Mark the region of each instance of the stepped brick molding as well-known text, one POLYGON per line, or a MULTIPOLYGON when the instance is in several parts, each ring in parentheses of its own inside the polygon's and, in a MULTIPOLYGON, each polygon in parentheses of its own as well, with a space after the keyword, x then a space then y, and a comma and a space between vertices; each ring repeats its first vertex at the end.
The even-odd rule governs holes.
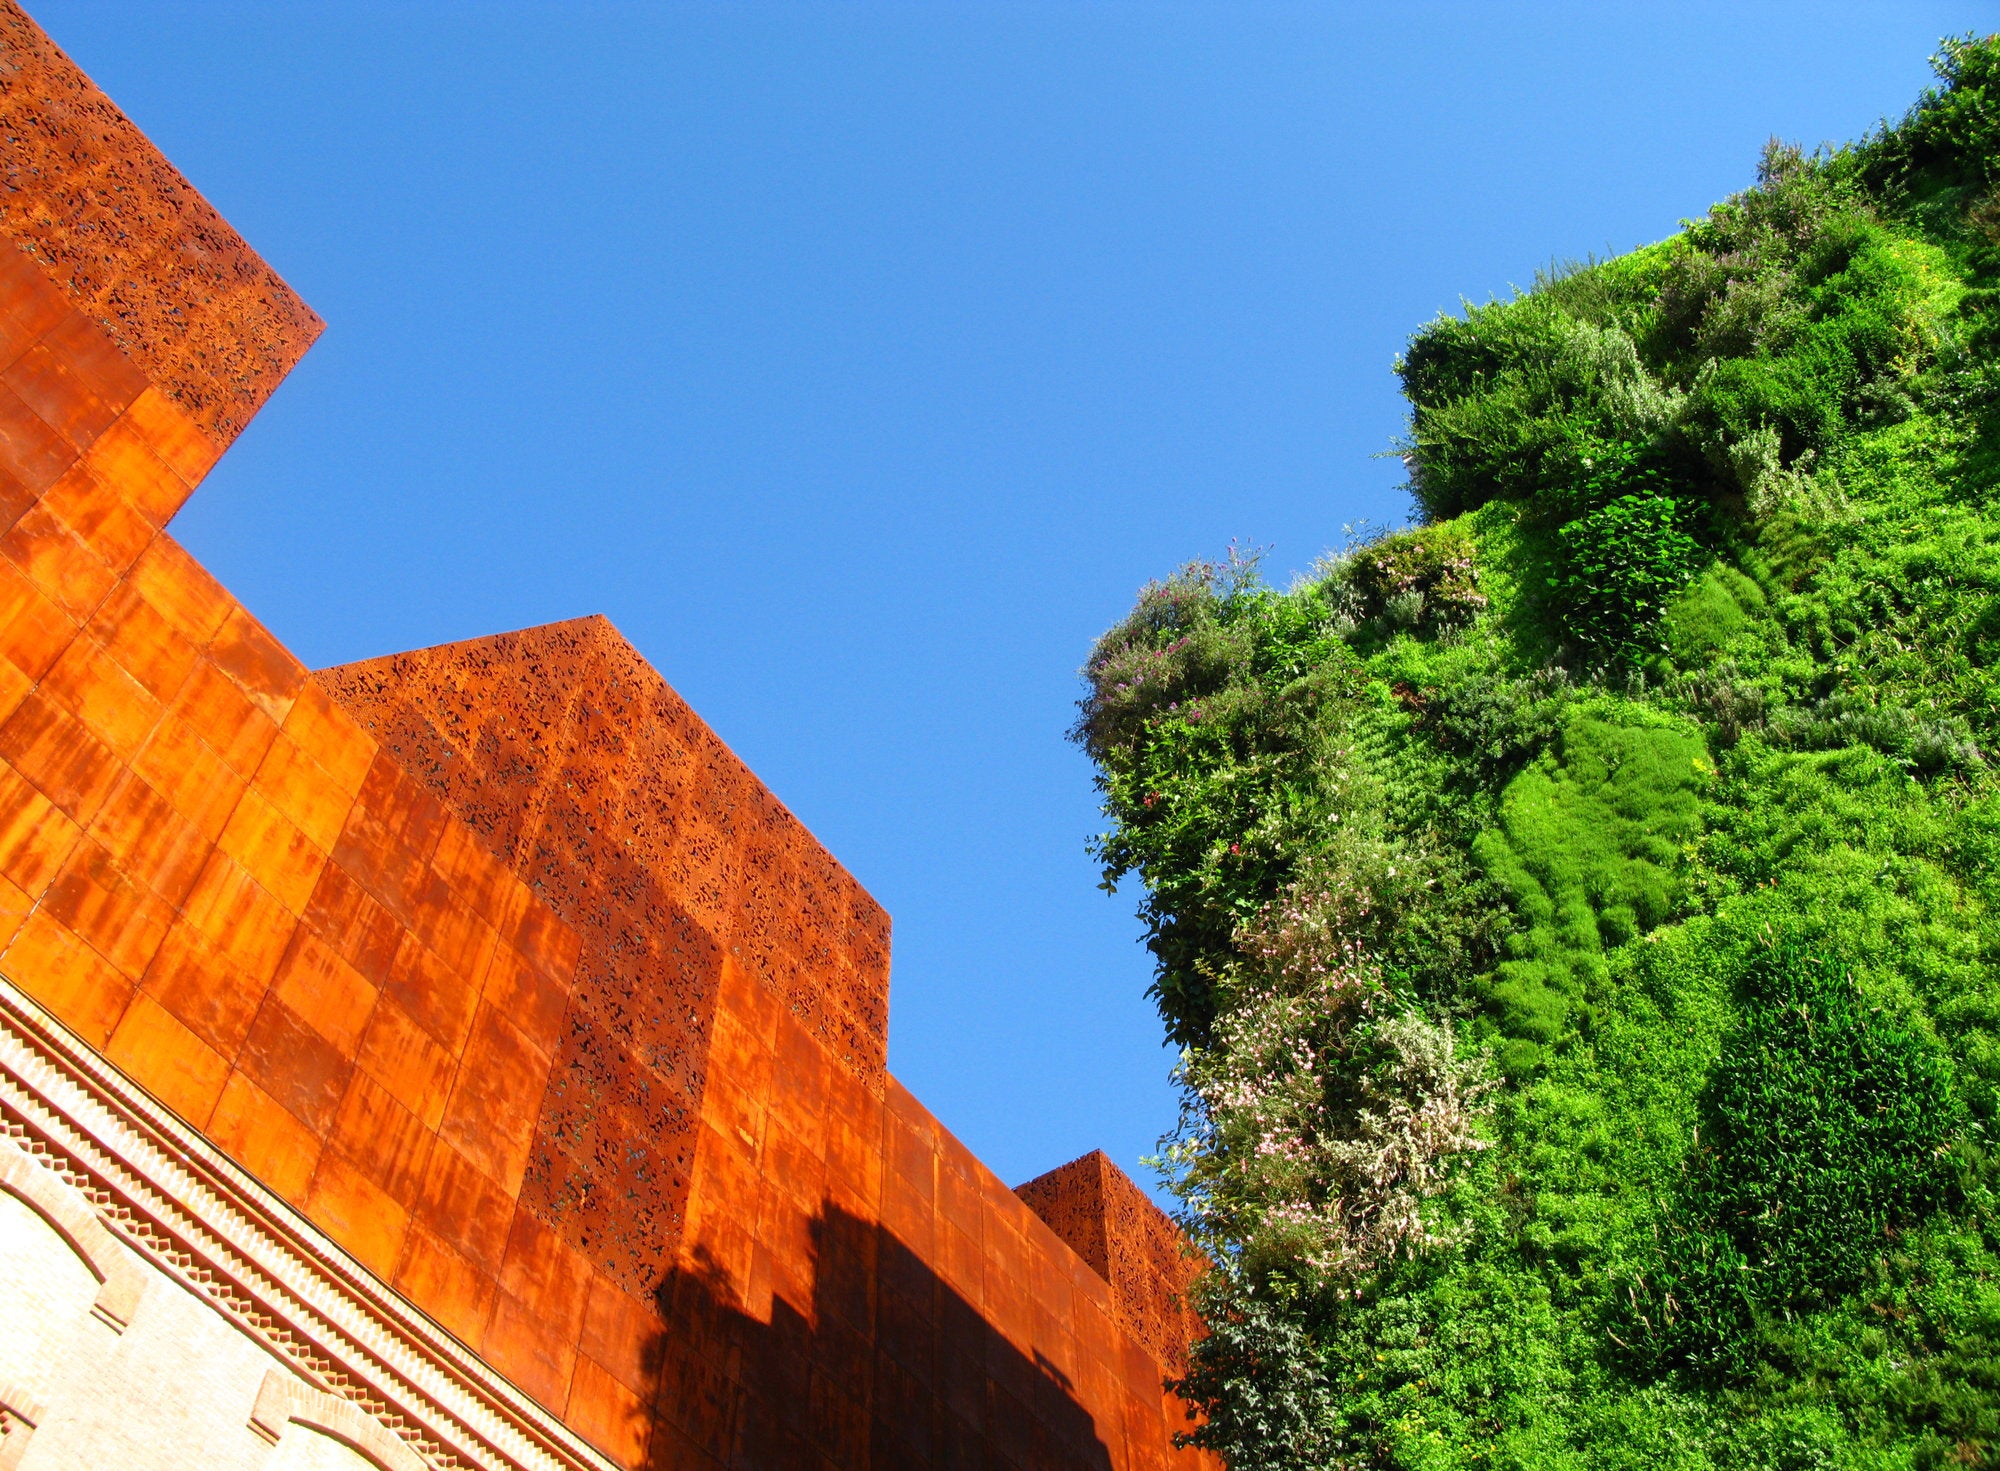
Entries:
POLYGON ((269 1446, 299 1424, 364 1450, 363 1464, 409 1466, 392 1439, 429 1466, 609 1471, 609 1459, 430 1321, 193 1128, 145 1092, 11 983, 0 981, 0 1209, 0 1294, 10 1310, 0 1337, 0 1467, 270 1465, 269 1446), (118 1311, 106 1313, 103 1301, 110 1283, 120 1283, 118 1311))
POLYGON ((0 1258, 12 1315, 0 1334, 0 1466, 932 1467, 1150 1467, 1199 1463, 1169 1442, 1186 1417, 1161 1380, 1183 1361, 1189 1326, 1172 1302, 1186 1272, 1170 1227, 1100 1155, 1014 1194, 885 1072, 888 917, 603 619, 591 619, 310 674, 166 534, 165 524, 320 329, 314 316, 10 0, 0 4, 0 571, 0 1132, 0 1258))

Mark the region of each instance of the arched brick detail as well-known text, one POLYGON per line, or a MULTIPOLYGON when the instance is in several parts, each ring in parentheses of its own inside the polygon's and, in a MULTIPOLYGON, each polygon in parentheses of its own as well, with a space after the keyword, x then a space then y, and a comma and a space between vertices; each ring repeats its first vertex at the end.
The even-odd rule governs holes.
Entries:
POLYGON ((20 1386, 8 1381, 0 1381, 0 1471, 13 1471, 23 1457, 32 1432, 45 1416, 45 1409, 39 1399, 20 1386))
POLYGON ((92 1312, 116 1331, 122 1331, 131 1321, 145 1286, 145 1275, 79 1192, 12 1142, 0 1146, 0 1189, 15 1196, 44 1218, 58 1235, 65 1240, 101 1285, 92 1312))
POLYGON ((276 1445, 293 1422, 338 1440, 383 1471, 430 1471, 430 1463, 410 1446, 350 1402, 311 1387, 281 1370, 271 1369, 263 1380, 249 1421, 253 1429, 276 1445))

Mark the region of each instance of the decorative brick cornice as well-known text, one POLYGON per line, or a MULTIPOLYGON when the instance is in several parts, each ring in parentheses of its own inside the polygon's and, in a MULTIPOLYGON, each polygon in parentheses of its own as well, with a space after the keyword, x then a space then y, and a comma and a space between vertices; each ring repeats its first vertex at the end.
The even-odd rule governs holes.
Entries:
MULTIPOLYGON (((94 1228, 122 1240, 150 1265, 181 1283, 288 1366, 304 1387, 352 1406, 388 1430, 426 1465, 497 1471, 612 1471, 609 1461, 414 1308, 167 1109, 144 1093, 5 978, 0 976, 0 1131, 33 1161, 14 1167, 44 1170, 89 1203, 96 1213, 71 1229, 87 1237, 94 1228)), ((38 1186, 10 1176, 7 1187, 18 1195, 38 1186)))
MULTIPOLYGON (((93 1314, 118 1333, 129 1325, 145 1286, 145 1277, 80 1194, 57 1174, 43 1167, 28 1150, 11 1140, 0 1142, 0 1189, 26 1202, 58 1232, 101 1285, 92 1307, 93 1314)), ((9 1403, 0 1388, 0 1403, 9 1403)), ((25 1417, 34 1423, 38 1417, 28 1413, 25 1417)))

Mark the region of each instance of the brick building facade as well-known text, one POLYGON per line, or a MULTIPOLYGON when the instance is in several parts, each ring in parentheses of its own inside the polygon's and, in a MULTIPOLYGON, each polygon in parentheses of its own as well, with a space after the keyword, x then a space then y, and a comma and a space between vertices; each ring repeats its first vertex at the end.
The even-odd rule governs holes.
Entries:
POLYGON ((1170 1447, 1184 1411, 1163 1389, 1192 1331, 1176 1297, 1188 1270, 1169 1223, 1099 1154, 1010 1191, 886 1072, 889 918, 606 621, 594 618, 310 673, 166 533, 175 512, 319 332, 320 322, 11 0, 0 4, 0 505, 0 1467, 132 1467, 1160 1467, 1199 1459, 1170 1447))

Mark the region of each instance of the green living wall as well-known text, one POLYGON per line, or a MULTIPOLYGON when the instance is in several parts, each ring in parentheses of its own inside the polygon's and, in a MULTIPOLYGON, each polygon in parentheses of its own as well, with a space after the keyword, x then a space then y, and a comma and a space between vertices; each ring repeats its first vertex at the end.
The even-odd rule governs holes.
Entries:
POLYGON ((1899 124, 1832 154, 1770 148, 1754 186, 1656 246, 1550 275, 1528 292, 1423 326, 1402 361, 1413 528, 1349 547, 1282 592, 1243 560, 1191 565, 1151 587, 1092 653, 1076 736, 1098 764, 1110 828, 1097 843, 1109 880, 1140 879, 1161 1014, 1182 1052, 1186 1110, 1162 1160, 1211 1268, 1198 1289, 1211 1327, 1183 1389, 1207 1414, 1195 1437, 1238 1467, 2000 1467, 2000 1285, 1992 1133, 2000 1106, 2000 107, 2000 41, 1948 44, 1937 84, 1899 124))

